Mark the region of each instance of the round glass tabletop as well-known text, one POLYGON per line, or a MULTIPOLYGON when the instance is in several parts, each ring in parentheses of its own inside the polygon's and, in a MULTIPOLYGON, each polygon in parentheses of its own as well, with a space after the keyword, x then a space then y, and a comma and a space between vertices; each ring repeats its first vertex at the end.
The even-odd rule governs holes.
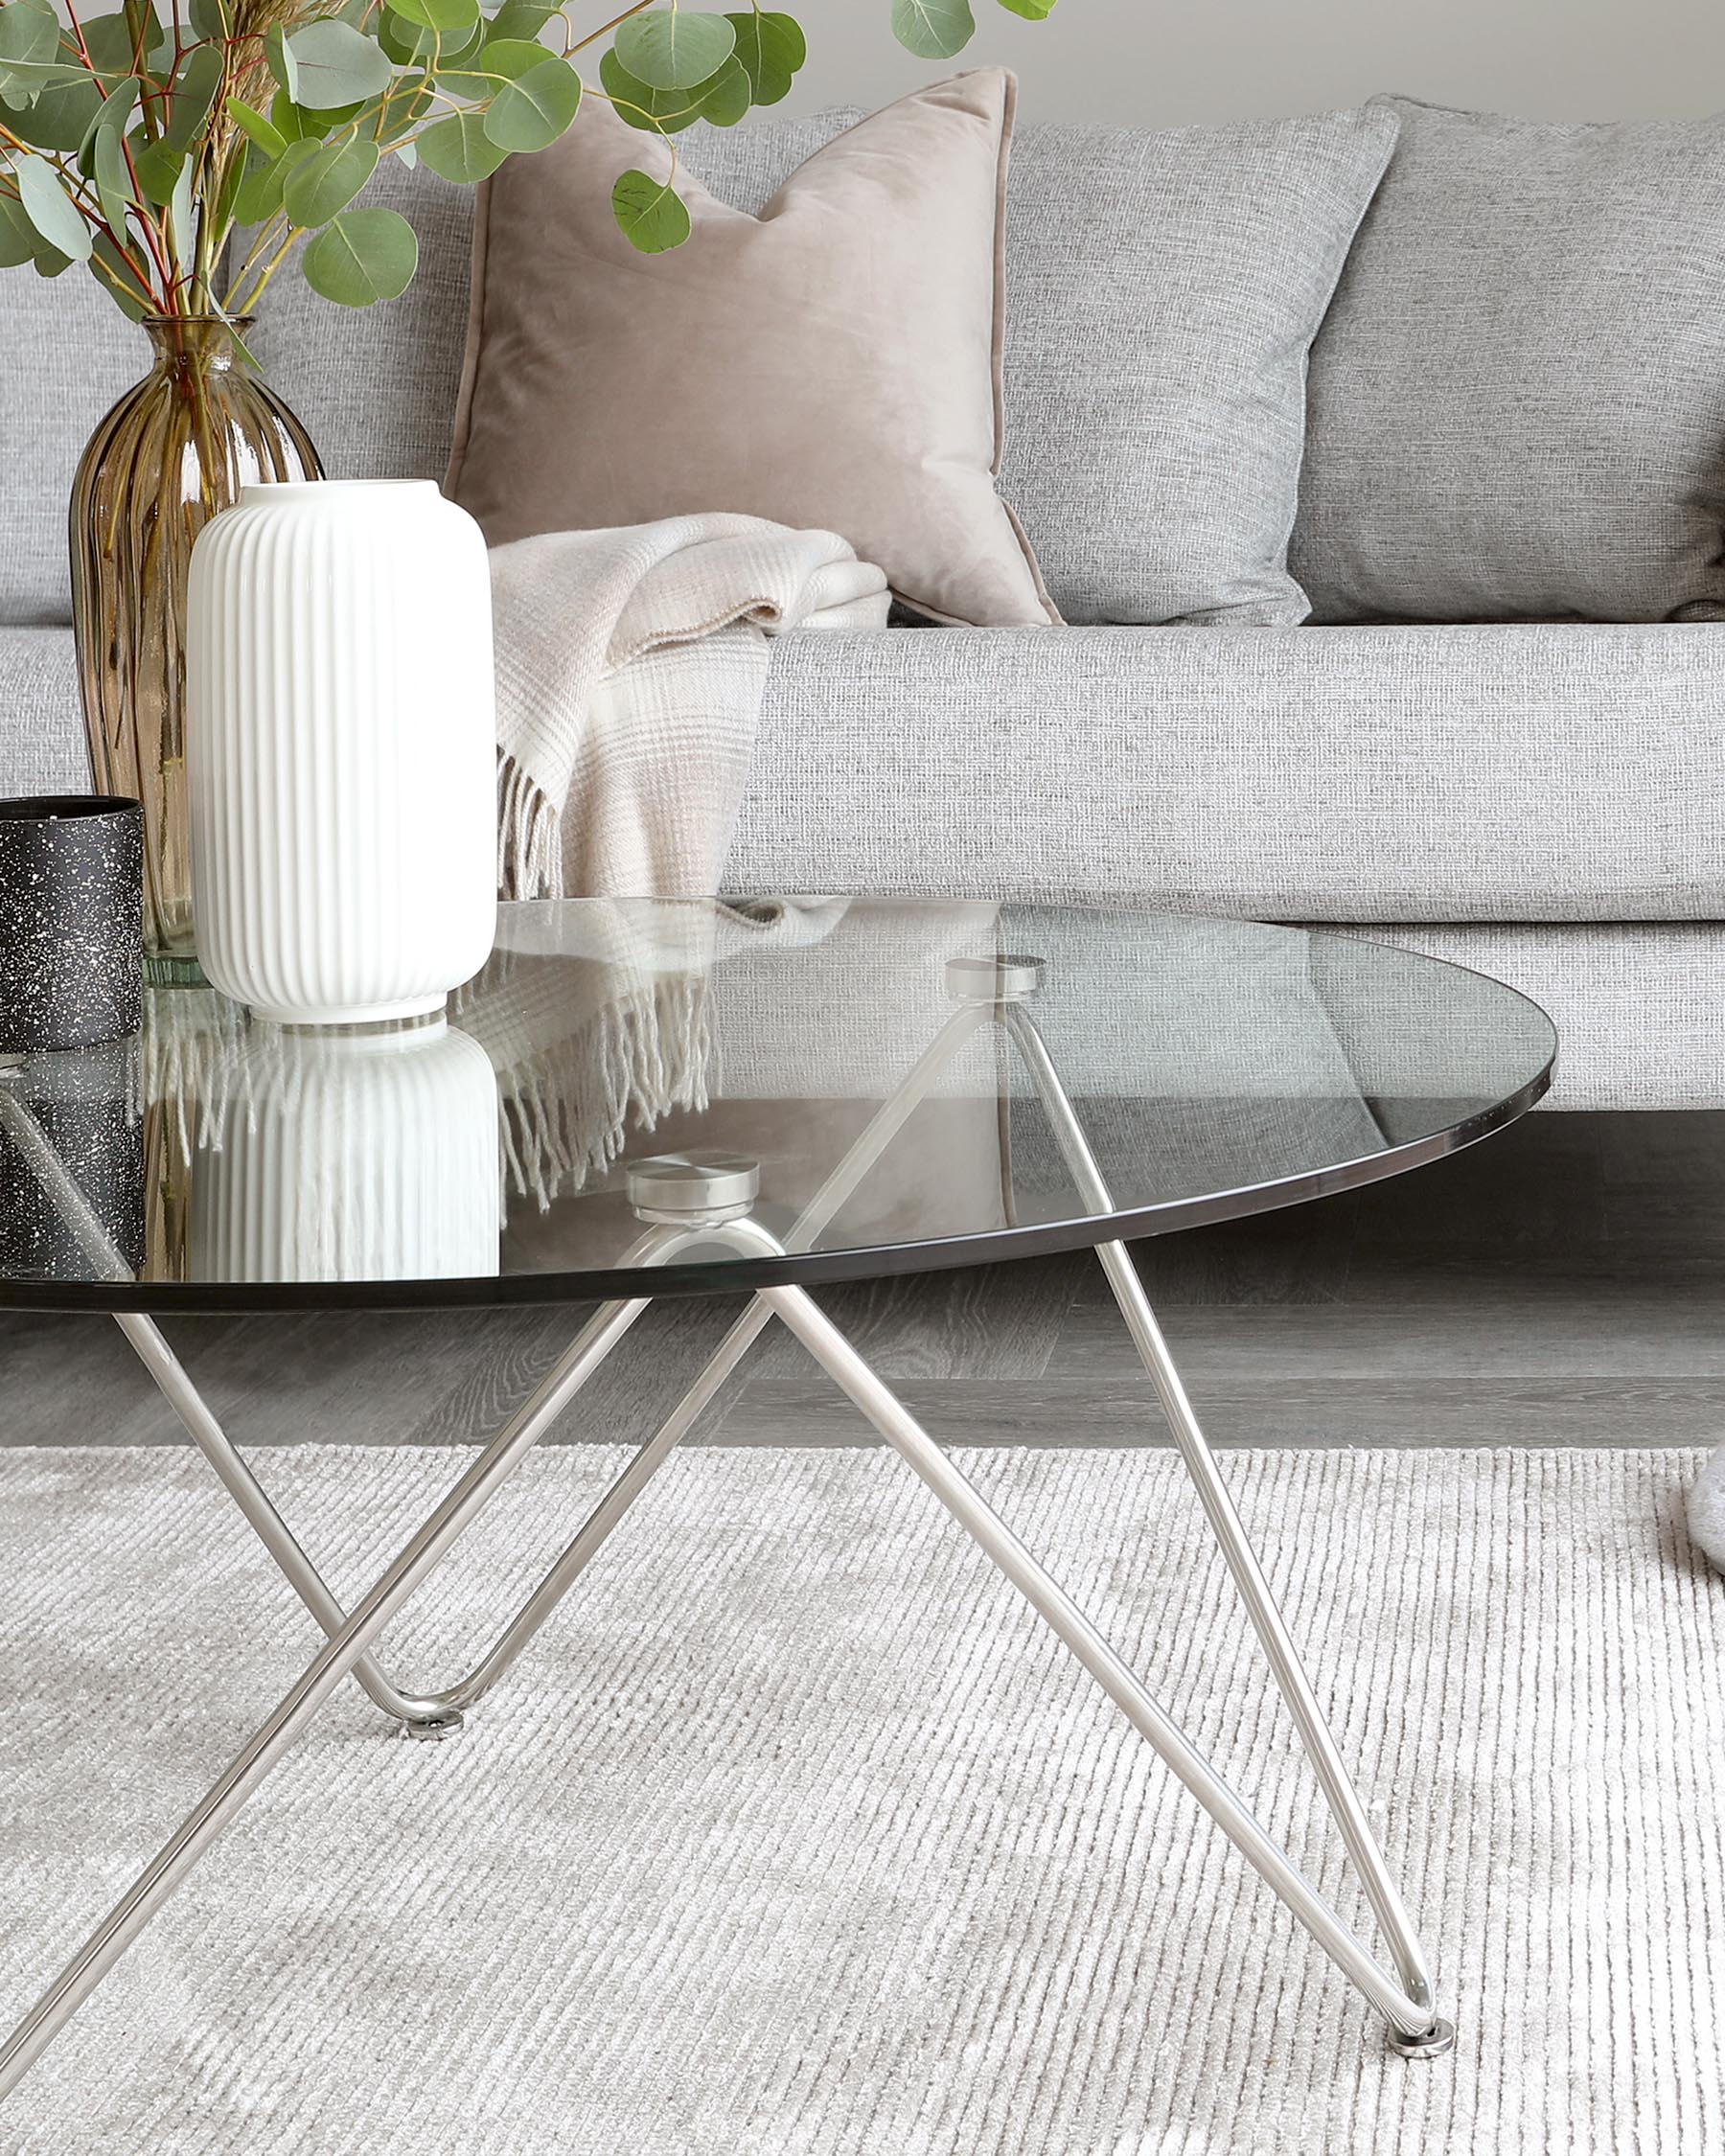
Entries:
POLYGON ((142 1033, 99 1049, 37 1056, 0 1072, 0 1304, 148 1312, 356 1305, 387 1308, 712 1291, 912 1272, 1142 1236, 1270 1209, 1386 1177, 1473 1142, 1530 1108, 1547 1087, 1556 1041, 1545 1013, 1510 988, 1458 967, 1350 936, 1111 907, 781 897, 758 902, 573 901, 500 906, 494 957, 438 1021, 378 1029, 289 1029, 256 1021, 210 989, 148 991, 142 1033))

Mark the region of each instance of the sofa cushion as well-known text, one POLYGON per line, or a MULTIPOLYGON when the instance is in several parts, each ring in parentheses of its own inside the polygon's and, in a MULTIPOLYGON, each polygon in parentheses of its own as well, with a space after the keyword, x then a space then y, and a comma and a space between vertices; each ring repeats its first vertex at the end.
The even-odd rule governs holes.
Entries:
POLYGON ((1321 620, 1499 620, 1575 616, 1623 622, 1719 617, 1725 602, 1725 121, 1558 126, 1439 109, 1396 99, 1403 128, 1388 175, 1365 221, 1312 358, 1308 450, 1290 563, 1321 620))
MULTIPOLYGON (((1428 953, 1508 983, 1535 1000, 1554 1020, 1561 1044, 1549 1104, 1574 1111, 1725 1110, 1725 934, 1717 924, 1414 925, 1370 926, 1364 932, 1373 938, 1428 953)), ((1469 1251, 1468 1263, 1526 1264, 1525 1254, 1507 1245, 1495 1253, 1469 1251)), ((1676 1132, 1667 1129, 1674 1143, 1717 1146, 1706 1126, 1676 1132)), ((1369 1086, 1376 1073, 1363 1057, 1358 1063, 1363 1083, 1369 1086)), ((1637 1135, 1633 1151, 1644 1161, 1646 1137, 1637 1135)), ((1630 1251, 1620 1249, 1617 1263, 1634 1262, 1630 1251)), ((1707 1233, 1710 1258, 1717 1245, 1708 1228, 1707 1233)))
MULTIPOLYGON (((775 642, 751 780, 730 864, 731 887, 1147 901, 1191 909, 1315 921, 1716 921, 1725 917, 1725 860, 1717 839, 1725 748, 1717 709, 1725 631, 1703 626, 1530 625, 1497 629, 890 631, 859 634, 806 631, 775 642)), ((0 630, 0 793, 86 784, 70 631, 0 630)))
MULTIPOLYGON (((731 887, 1148 901, 1188 909, 1317 921, 1716 921, 1725 917, 1725 862, 1717 839, 1725 745, 1717 712, 1725 631, 1704 626, 1530 625, 1499 629, 888 631, 856 635, 807 630, 775 642, 751 779, 730 863, 731 887)), ((87 784, 69 631, 0 631, 0 794, 87 784)))
MULTIPOLYGON (((448 466, 470 312, 474 192, 386 157, 365 194, 367 203, 395 209, 411 220, 420 242, 415 281, 400 298, 360 311, 335 307, 314 294, 291 265, 266 288, 251 343, 269 380, 305 423, 332 478, 444 478, 448 466)), ((721 172, 708 145, 697 142, 691 166, 738 207, 757 213, 790 171, 834 137, 854 115, 835 112, 729 130, 691 129, 727 147, 728 161, 721 172)))
POLYGON ((1384 108, 1163 131, 1093 126, 1024 128, 1016 142, 1009 196, 1003 493, 1023 519, 1055 603, 1070 622, 1296 624, 1308 608, 1286 565, 1304 439, 1306 361, 1358 226, 1390 158, 1399 123, 1384 108))
POLYGON ((758 218, 686 178, 680 190, 693 229, 686 246, 644 258, 619 231, 610 206, 613 181, 634 167, 663 184, 677 172, 673 146, 644 140, 602 101, 549 150, 506 162, 480 191, 466 368, 446 491, 476 518, 492 546, 571 528, 616 528, 691 514, 734 512, 839 534, 882 569, 900 602, 936 620, 997 626, 1046 625, 1053 616, 1024 536, 995 491, 1000 433, 1001 238, 1015 89, 1010 73, 972 71, 912 93, 857 123, 793 172, 758 218))
POLYGON ((63 623, 70 620, 68 504, 77 463, 98 423, 114 402, 150 369, 149 340, 86 272, 75 268, 44 281, 29 265, 0 271, 0 318, 6 327, 0 356, 0 624, 63 623))
POLYGON ((864 636, 800 633, 775 647, 753 773, 728 870, 735 886, 1147 899, 1180 907, 1303 920, 1714 920, 1725 916, 1725 860, 1718 834, 1725 764, 1719 700, 1725 631, 1712 627, 1550 625, 1460 629, 908 631, 864 636))
MULTIPOLYGON (((1072 621, 1162 621, 1184 615, 1296 622, 1305 604, 1284 562, 1302 444, 1305 353, 1395 137, 1396 116, 1384 110, 1156 133, 1122 128, 1019 126, 1014 136, 1007 213, 1002 493, 1024 521, 1056 607, 1072 621), (1074 171, 1107 218, 1074 222, 1074 171)), ((407 214, 421 239, 419 278, 401 300, 358 313, 329 307, 290 269, 267 292, 254 342, 270 379, 307 424, 333 476, 443 477, 460 379, 470 273, 472 194, 386 159, 367 198, 407 214)), ((859 116, 839 111, 720 129, 698 126, 678 139, 690 170, 722 200, 755 215, 791 172, 859 116)))

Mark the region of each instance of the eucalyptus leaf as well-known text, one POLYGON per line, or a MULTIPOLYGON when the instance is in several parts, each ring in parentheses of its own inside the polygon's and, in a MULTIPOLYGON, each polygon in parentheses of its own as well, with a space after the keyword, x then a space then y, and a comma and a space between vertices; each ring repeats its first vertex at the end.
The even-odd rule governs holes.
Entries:
POLYGON ((763 11, 726 15, 736 33, 735 57, 748 73, 754 105, 767 105, 779 102, 789 93, 794 77, 806 61, 806 40, 799 24, 789 14, 763 11))
POLYGON ((286 146, 287 137, 264 115, 238 98, 230 96, 226 102, 225 109, 228 117, 251 143, 270 158, 279 157, 286 146))
POLYGON ((93 137, 92 173, 104 218, 116 234, 124 234, 131 199, 131 179, 126 164, 123 123, 108 126, 105 113, 93 137))
POLYGON ((94 82, 95 79, 80 61, 61 54, 47 61, 21 60, 0 61, 0 91, 8 100, 10 111, 15 111, 46 90, 94 82))
POLYGON ((670 135, 681 131, 702 116, 701 94, 704 84, 691 89, 660 90, 635 80, 623 66, 613 50, 607 49, 600 57, 599 70, 602 88, 611 98, 616 113, 625 123, 640 131, 670 135))
POLYGON ((692 223, 686 207, 666 182, 659 182, 635 168, 623 172, 612 187, 612 209, 618 227, 636 250, 649 255, 670 250, 681 245, 689 237, 692 223))
POLYGON ((285 39, 285 52, 290 57, 298 86, 289 90, 295 103, 310 111, 325 111, 361 102, 381 92, 394 77, 393 64, 376 41, 349 24, 332 17, 310 20, 285 39))
POLYGON ((33 261, 41 241, 20 202, 10 195, 0 193, 0 268, 17 267, 33 261))
POLYGON ((680 9, 655 10, 632 16, 618 25, 612 45, 621 64, 637 80, 656 89, 685 89, 706 80, 730 57, 736 46, 736 30, 725 15, 686 11, 680 9))
POLYGON ((487 178, 504 162, 508 152, 486 137, 482 116, 473 111, 461 111, 432 124, 417 139, 422 163, 441 177, 458 184, 474 184, 487 178))
POLYGON ((999 4, 1008 11, 1027 20, 1040 21, 1046 19, 1056 4, 1056 0, 999 0, 999 4))
POLYGON ((78 151, 104 103, 97 80, 81 68, 72 80, 44 87, 25 108, 8 112, 8 130, 36 148, 56 152, 78 151))
POLYGON ((536 41, 544 25, 562 11, 558 6, 542 4, 542 0, 504 0, 504 4, 490 20, 488 38, 536 41))
POLYGON ((245 160, 242 181, 233 201, 233 216, 236 223, 243 227, 262 225, 280 209, 284 177, 280 160, 272 159, 252 145, 245 160))
POLYGON ((194 47, 172 79, 165 139, 180 149, 190 149, 205 124, 223 80, 225 63, 223 51, 216 45, 202 44, 194 47))
POLYGON ((402 19, 425 29, 444 33, 470 28, 480 16, 479 0, 389 0, 390 11, 402 19))
POLYGON ((95 66, 105 73, 132 73, 135 63, 147 60, 162 44, 165 31, 152 10, 135 24, 123 12, 88 19, 82 25, 85 47, 95 66), (145 33, 141 52, 138 44, 137 30, 141 26, 145 33))
POLYGON ((132 142, 134 167, 139 190, 147 203, 160 208, 169 204, 187 160, 186 152, 164 140, 149 143, 134 134, 132 142))
POLYGON ((968 43, 976 28, 969 0, 892 0, 891 24, 894 36, 908 50, 922 58, 942 59, 953 57, 968 43))
POLYGON ((385 52, 398 65, 433 68, 439 73, 464 63, 478 53, 485 39, 486 25, 477 17, 467 28, 442 34, 407 21, 386 7, 382 12, 377 34, 385 52))
POLYGON ((268 118, 270 124, 288 143, 304 139, 320 140, 331 131, 334 122, 323 115, 307 112, 296 105, 285 91, 278 90, 271 103, 268 118))
POLYGON ((242 334, 241 325, 243 321, 248 328, 252 325, 250 317, 237 317, 228 312, 225 307, 212 295, 210 305, 228 330, 231 343, 236 354, 254 375, 262 378, 263 369, 242 334))
POLYGON ((198 38, 218 45, 233 34, 233 23, 227 0, 189 0, 188 18, 198 38))
POLYGON ((564 133, 576 116, 582 94, 581 79, 563 59, 549 56, 517 80, 508 81, 498 90, 484 117, 484 131, 491 142, 511 153, 531 153, 542 149, 564 133))
POLYGON ((7 62, 44 63, 53 61, 59 51, 61 25, 53 9, 39 0, 12 0, 12 4, 0 8, 0 77, 4 77, 7 62))
POLYGON ((176 181, 167 212, 169 234, 176 268, 183 273, 190 268, 194 253, 196 219, 194 196, 195 160, 188 157, 176 181))
POLYGON ((34 258, 34 264, 36 274, 44 280, 51 280, 64 273, 71 265, 73 259, 46 242, 42 242, 34 258))
POLYGON ((410 225, 399 214, 380 207, 345 211, 309 243, 301 262, 307 283, 322 296, 346 307, 361 308, 398 296, 412 280, 418 262, 418 242, 410 225))
POLYGON ((105 129, 123 141, 126 126, 138 101, 141 85, 136 78, 126 77, 96 106, 78 149, 78 161, 80 171, 87 176, 94 175, 96 142, 100 133, 105 129))
POLYGON ((419 161, 417 147, 412 141, 404 141, 394 146, 393 153, 403 167, 410 171, 416 169, 419 161))
POLYGON ((264 47, 268 66, 283 94, 291 102, 297 100, 299 85, 297 60, 288 43, 287 31, 279 23, 267 30, 264 36, 264 47))
POLYGON ((13 157, 12 175, 26 217, 49 246, 72 261, 88 261, 93 240, 86 222, 72 201, 52 163, 37 154, 13 157))
POLYGON ((318 153, 319 145, 315 138, 296 138, 288 142, 280 158, 268 161, 255 149, 248 159, 246 174, 235 201, 234 216, 239 224, 249 226, 264 224, 282 208, 286 182, 299 164, 318 153))
POLYGON ((283 187, 283 206, 292 225, 312 228, 324 225, 349 205, 373 176, 380 156, 376 141, 362 138, 331 141, 293 166, 283 187))
POLYGON ((553 57, 544 46, 533 42, 502 39, 485 42, 475 56, 457 69, 438 71, 435 79, 439 87, 451 96, 477 100, 492 98, 504 82, 515 80, 553 57))
POLYGON ((736 125, 749 111, 752 101, 752 81, 742 62, 733 55, 709 81, 697 86, 693 94, 698 98, 702 118, 710 125, 723 127, 736 125))

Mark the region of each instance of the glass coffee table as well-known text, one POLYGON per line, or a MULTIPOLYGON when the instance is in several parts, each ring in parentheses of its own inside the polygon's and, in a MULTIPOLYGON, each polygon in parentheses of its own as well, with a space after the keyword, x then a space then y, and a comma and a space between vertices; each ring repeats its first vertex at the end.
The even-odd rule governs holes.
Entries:
POLYGON ((532 1640, 769 1324, 780 1320, 998 1567, 1387 2023, 1395 2051, 1431 2058, 1453 2043, 1409 1916, 1194 1413, 1127 1249, 1131 1240, 1296 1204, 1430 1163, 1506 1126, 1545 1092, 1556 1045, 1548 1018, 1519 993, 1460 968, 1350 937, 1123 909, 819 898, 747 902, 572 901, 500 907, 494 956, 443 1018, 402 1028, 298 1030, 255 1023, 210 990, 151 990, 141 1035, 107 1048, 34 1059, 0 1071, 0 1306, 108 1312, 326 1638, 299 1679, 0 2049, 3 2099, 350 1676, 408 1736, 450 1736, 532 1640), (818 1286, 1082 1248, 1095 1250, 1389 1949, 1387 1968, 1324 1900, 1087 1618, 821 1311, 818 1286), (599 1302, 547 1375, 356 1604, 342 1606, 165 1341, 155 1320, 179 1313, 599 1302), (744 1291, 750 1299, 696 1382, 610 1484, 516 1617, 467 1674, 431 1695, 403 1691, 386 1669, 386 1630, 656 1297, 744 1291))

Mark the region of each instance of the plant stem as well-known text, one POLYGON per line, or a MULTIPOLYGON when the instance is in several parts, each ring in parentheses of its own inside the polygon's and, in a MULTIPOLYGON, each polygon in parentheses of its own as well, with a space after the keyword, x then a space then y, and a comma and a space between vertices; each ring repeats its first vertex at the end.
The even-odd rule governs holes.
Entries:
POLYGON ((260 297, 276 272, 285 261, 300 235, 296 228, 289 227, 276 251, 258 272, 250 288, 240 296, 231 291, 226 306, 227 312, 242 315, 254 310, 260 297))
POLYGON ((277 211, 260 229, 244 260, 230 278, 224 306, 229 313, 245 312, 245 309, 236 305, 236 297, 252 275, 268 248, 277 242, 278 224, 286 225, 284 214, 277 211))
POLYGON ((634 0, 634 4, 625 10, 584 38, 565 48, 564 57, 582 50, 597 41, 625 21, 656 4, 656 0, 634 0))

